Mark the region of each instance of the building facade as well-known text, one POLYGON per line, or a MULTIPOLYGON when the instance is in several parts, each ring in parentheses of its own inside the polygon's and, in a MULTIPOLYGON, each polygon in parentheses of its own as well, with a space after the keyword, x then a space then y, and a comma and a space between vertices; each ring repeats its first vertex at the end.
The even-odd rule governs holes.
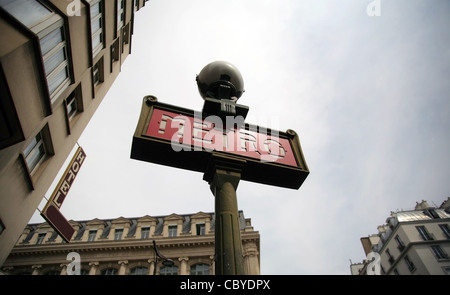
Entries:
MULTIPOLYGON (((122 217, 106 220, 95 219, 86 221, 70 221, 76 232, 68 244, 47 223, 37 224, 28 224, 1 269, 2 273, 8 275, 28 274, 39 275, 53 274, 58 275, 66 275, 71 266, 73 252, 80 257, 80 274, 91 275, 203 275, 214 275, 214 228, 215 222, 214 213, 199 212, 195 214, 159 216, 145 216, 138 218, 126 218, 122 217), (172 266, 165 265, 163 259, 159 258, 153 245, 153 240, 160 255, 175 262, 172 266)), ((245 273, 251 275, 260 275, 260 233, 252 227, 250 219, 246 219, 240 210, 239 216, 245 273)))
POLYGON ((450 275, 450 197, 438 207, 432 207, 425 201, 416 204, 414 210, 394 212, 387 219, 385 224, 378 226, 378 233, 370 236, 361 238, 361 242, 366 255, 370 255, 374 257, 359 263, 351 264, 350 268, 353 275, 379 274, 386 275, 450 275), (374 256, 373 253, 379 254, 374 256))
POLYGON ((46 193, 54 179, 76 144, 78 139, 121 70, 121 66, 131 51, 133 28, 135 12, 149 4, 146 0, 0 0, 0 108, 0 266, 1 266, 46 193))

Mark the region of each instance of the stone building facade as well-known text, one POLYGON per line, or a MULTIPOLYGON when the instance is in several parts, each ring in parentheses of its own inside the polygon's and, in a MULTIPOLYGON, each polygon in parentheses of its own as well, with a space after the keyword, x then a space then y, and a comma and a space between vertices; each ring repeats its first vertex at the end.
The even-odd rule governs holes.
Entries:
MULTIPOLYGON (((69 221, 76 231, 70 242, 66 243, 47 223, 35 224, 28 224, 0 270, 4 274, 63 275, 73 271, 72 264, 74 255, 79 257, 80 265, 80 274, 93 275, 214 275, 214 228, 215 220, 214 213, 199 212, 194 214, 158 216, 144 216, 137 218, 95 219, 83 221, 69 221), (159 254, 175 263, 171 266, 165 266, 163 260, 155 253, 154 240, 159 254)), ((245 218, 241 210, 239 216, 245 273, 249 275, 260 275, 260 237, 259 232, 254 230, 250 219, 245 218)))

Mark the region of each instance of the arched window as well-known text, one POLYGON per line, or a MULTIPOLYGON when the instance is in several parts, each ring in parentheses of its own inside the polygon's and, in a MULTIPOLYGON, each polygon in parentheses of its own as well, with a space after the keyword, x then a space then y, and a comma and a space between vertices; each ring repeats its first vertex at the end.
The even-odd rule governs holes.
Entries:
POLYGON ((148 275, 149 271, 147 267, 136 267, 132 269, 131 268, 130 275, 148 275))
POLYGON ((105 268, 107 269, 103 269, 101 272, 101 275, 116 275, 117 273, 117 269, 113 268, 105 268))
POLYGON ((209 265, 207 264, 196 264, 191 266, 190 274, 193 275, 209 275, 209 265))
POLYGON ((178 267, 176 266, 165 266, 161 268, 160 269, 160 275, 177 275, 178 273, 178 267))

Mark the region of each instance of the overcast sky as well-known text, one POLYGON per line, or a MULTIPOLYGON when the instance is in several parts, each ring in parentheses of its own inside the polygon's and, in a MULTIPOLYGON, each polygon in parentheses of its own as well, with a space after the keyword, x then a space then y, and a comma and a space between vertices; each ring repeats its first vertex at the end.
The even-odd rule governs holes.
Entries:
MULTIPOLYGON (((298 191, 241 181, 237 190, 239 207, 261 235, 261 274, 350 274, 350 261, 359 262, 366 258, 359 239, 377 232, 377 226, 383 224, 391 211, 413 209, 417 201, 425 200, 438 207, 450 194, 449 168, 450 128, 450 2, 446 0, 381 0, 377 3, 370 0, 289 0, 266 1, 262 0, 200 1, 151 0, 136 16, 131 55, 127 59, 118 78, 79 140, 87 157, 61 209, 67 219, 86 220, 97 218, 137 217, 214 211, 214 198, 202 174, 130 159, 131 144, 144 95, 154 95, 161 102, 201 111, 203 104, 194 79, 204 66, 215 60, 224 60, 236 65, 244 78, 245 92, 238 102, 251 107, 246 122, 282 130, 293 129, 298 133, 306 160, 311 173, 298 191), (377 4, 372 12, 380 16, 369 16, 366 9, 371 2, 377 4)), ((29 222, 43 222, 38 212, 29 222)))

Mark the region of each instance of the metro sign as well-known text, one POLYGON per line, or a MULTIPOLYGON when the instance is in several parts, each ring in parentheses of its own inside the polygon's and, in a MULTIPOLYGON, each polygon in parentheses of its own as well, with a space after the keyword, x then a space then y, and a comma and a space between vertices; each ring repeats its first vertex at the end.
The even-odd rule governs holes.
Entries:
POLYGON ((141 114, 133 140, 131 158, 194 171, 205 172, 213 154, 219 155, 245 162, 241 178, 245 180, 266 184, 298 189, 305 179, 309 172, 301 150, 298 137, 294 131, 281 132, 245 123, 242 117, 227 117, 225 121, 216 116, 211 116, 179 107, 157 102, 155 97, 146 97, 142 106, 141 114))

